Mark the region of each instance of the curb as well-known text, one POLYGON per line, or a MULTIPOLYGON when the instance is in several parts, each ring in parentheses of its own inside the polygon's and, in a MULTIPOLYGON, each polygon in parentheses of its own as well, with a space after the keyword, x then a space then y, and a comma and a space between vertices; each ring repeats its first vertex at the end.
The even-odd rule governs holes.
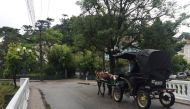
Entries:
POLYGON ((43 103, 43 104, 45 107, 45 109, 51 109, 50 103, 49 105, 45 98, 45 95, 42 90, 38 89, 38 90, 40 93, 43 103))
POLYGON ((186 100, 184 100, 176 98, 176 101, 174 102, 181 104, 187 105, 190 106, 190 101, 186 100))
POLYGON ((97 83, 95 82, 78 82, 76 83, 81 84, 88 85, 97 86, 97 83))

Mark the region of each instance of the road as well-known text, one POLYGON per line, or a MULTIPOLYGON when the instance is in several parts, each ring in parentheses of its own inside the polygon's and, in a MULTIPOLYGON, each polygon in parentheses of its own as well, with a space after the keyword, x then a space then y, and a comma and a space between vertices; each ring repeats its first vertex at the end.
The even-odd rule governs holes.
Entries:
MULTIPOLYGON (((132 98, 128 98, 127 96, 124 96, 124 98, 122 102, 121 103, 113 102, 115 101, 109 97, 111 96, 107 96, 103 97, 99 95, 97 95, 97 86, 94 84, 87 85, 83 84, 79 84, 79 82, 75 80, 76 81, 61 81, 35 82, 31 83, 32 86, 36 88, 39 88, 45 94, 45 98, 48 103, 51 107, 53 109, 138 109, 137 105, 135 103, 132 98)), ((164 109, 158 100, 152 100, 152 104, 150 108, 151 109, 164 109)), ((190 107, 190 106, 177 103, 175 103, 174 106, 171 107, 171 109, 189 109, 190 107)))

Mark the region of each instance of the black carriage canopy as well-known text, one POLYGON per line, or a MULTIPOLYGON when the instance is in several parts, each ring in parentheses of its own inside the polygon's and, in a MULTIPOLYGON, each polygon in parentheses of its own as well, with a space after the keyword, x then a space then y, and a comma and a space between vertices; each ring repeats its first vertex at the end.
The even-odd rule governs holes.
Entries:
POLYGON ((137 64, 140 69, 138 73, 142 73, 149 76, 154 79, 160 80, 164 80, 168 79, 170 74, 171 74, 171 65, 169 55, 168 55, 164 52, 159 50, 151 49, 147 49, 137 52, 129 52, 119 53, 113 56, 116 58, 119 58, 126 59, 130 61, 136 61, 137 64))

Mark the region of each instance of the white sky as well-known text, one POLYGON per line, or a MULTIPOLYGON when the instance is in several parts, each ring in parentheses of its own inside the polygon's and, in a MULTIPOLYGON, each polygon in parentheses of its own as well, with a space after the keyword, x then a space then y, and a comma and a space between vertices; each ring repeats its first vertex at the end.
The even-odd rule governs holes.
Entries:
MULTIPOLYGON (((81 11, 80 12, 80 7, 75 4, 77 0, 33 0, 34 4, 35 14, 36 20, 42 19, 46 19, 48 17, 55 19, 55 23, 59 23, 59 19, 62 18, 62 14, 66 14, 70 16, 75 15, 79 15, 81 11), (48 3, 49 5, 49 12, 48 9, 48 3), (42 2, 42 6, 41 4, 42 2)), ((23 25, 30 24, 28 15, 27 8, 25 0, 0 0, 0 27, 4 26, 8 26, 17 28, 21 28, 23 25)))
MULTIPOLYGON (((48 17, 55 19, 55 20, 54 24, 59 23, 59 19, 62 18, 62 14, 66 14, 70 16, 75 15, 79 15, 81 11, 80 12, 80 7, 75 4, 77 0, 32 0, 34 1, 34 5, 36 20, 42 19, 46 19, 48 17), (48 2, 49 4, 49 12, 48 9, 48 2), (42 8, 40 7, 42 6, 42 8), (42 2, 42 5, 41 4, 42 2)), ((21 28, 23 25, 30 24, 29 21, 26 4, 25 0, 0 0, 0 27, 4 26, 8 26, 17 28, 21 28)), ((177 0, 179 5, 184 5, 190 3, 190 0, 177 0)), ((181 27, 180 30, 180 32, 184 31, 186 32, 190 32, 190 28, 185 27, 181 27)), ((190 13, 190 7, 185 11, 189 11, 190 13)), ((190 23, 190 20, 188 20, 186 21, 190 23)))

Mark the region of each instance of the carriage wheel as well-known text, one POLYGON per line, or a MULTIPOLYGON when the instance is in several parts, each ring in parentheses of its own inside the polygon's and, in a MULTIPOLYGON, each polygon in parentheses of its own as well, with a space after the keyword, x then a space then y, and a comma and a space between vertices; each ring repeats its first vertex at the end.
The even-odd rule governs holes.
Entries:
POLYGON ((160 102, 163 106, 168 108, 172 106, 175 102, 175 97, 173 93, 171 92, 164 92, 166 93, 162 92, 159 94, 159 98, 160 102))
POLYGON ((119 87, 115 87, 113 91, 113 97, 116 102, 121 102, 123 97, 123 92, 121 88, 119 87))
POLYGON ((138 93, 137 91, 137 95, 136 98, 137 104, 140 109, 148 109, 150 107, 151 103, 151 99, 149 93, 148 93, 144 91, 139 91, 138 93))
POLYGON ((133 97, 134 101, 138 100, 135 98, 138 97, 134 95, 133 97))

